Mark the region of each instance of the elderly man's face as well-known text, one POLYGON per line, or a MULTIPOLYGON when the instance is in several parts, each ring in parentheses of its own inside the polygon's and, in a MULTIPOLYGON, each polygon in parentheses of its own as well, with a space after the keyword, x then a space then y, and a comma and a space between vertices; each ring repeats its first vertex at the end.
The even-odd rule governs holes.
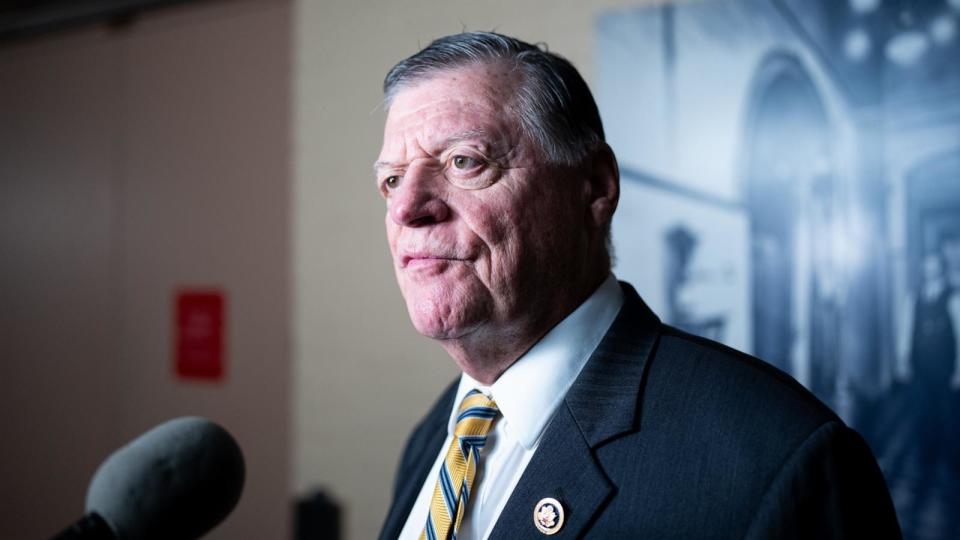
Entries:
POLYGON ((378 185, 387 203, 386 229, 397 278, 413 323, 420 333, 438 339, 457 339, 478 331, 491 337, 524 333, 552 315, 551 292, 570 284, 585 253, 588 191, 571 170, 546 165, 533 142, 521 132, 517 119, 508 110, 515 84, 508 72, 489 66, 477 66, 442 73, 400 91, 392 102, 385 127, 384 142, 376 167, 378 185))

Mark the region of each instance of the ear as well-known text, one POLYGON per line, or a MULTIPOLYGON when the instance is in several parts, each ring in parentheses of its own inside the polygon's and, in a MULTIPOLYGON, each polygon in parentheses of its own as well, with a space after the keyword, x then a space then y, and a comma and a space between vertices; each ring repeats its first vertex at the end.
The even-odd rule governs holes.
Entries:
POLYGON ((609 224, 619 201, 620 187, 619 168, 613 151, 605 142, 594 153, 588 164, 586 189, 588 209, 587 221, 590 226, 596 228, 603 229, 609 224))

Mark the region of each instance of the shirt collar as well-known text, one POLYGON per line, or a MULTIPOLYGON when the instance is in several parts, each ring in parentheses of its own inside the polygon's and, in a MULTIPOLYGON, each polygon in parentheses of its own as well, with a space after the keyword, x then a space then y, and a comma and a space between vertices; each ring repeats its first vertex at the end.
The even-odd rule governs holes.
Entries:
POLYGON ((448 425, 448 433, 454 433, 459 405, 466 393, 476 388, 493 398, 502 414, 505 430, 528 450, 533 448, 557 407, 616 317, 623 303, 623 293, 615 277, 611 274, 591 296, 550 331, 512 365, 490 386, 483 385, 465 373, 462 374, 448 425))

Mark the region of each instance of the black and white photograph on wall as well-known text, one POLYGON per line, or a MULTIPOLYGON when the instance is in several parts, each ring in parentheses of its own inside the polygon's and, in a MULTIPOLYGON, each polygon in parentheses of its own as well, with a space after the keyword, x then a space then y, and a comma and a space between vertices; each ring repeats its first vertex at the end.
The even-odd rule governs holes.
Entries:
POLYGON ((960 34, 960 0, 697 0, 607 11, 596 21, 598 99, 609 141, 620 161, 622 197, 613 230, 617 277, 632 282, 664 322, 757 355, 795 377, 863 435, 878 458, 891 491, 906 539, 960 539, 960 286, 960 34))

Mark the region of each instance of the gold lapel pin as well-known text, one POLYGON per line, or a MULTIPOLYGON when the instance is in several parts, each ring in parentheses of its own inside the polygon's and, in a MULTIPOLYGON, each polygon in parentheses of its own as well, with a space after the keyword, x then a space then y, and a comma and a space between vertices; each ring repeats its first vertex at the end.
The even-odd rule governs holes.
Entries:
POLYGON ((552 535, 557 533, 563 526, 565 517, 562 505, 555 498, 543 498, 536 504, 533 516, 534 524, 540 532, 546 535, 552 535))

